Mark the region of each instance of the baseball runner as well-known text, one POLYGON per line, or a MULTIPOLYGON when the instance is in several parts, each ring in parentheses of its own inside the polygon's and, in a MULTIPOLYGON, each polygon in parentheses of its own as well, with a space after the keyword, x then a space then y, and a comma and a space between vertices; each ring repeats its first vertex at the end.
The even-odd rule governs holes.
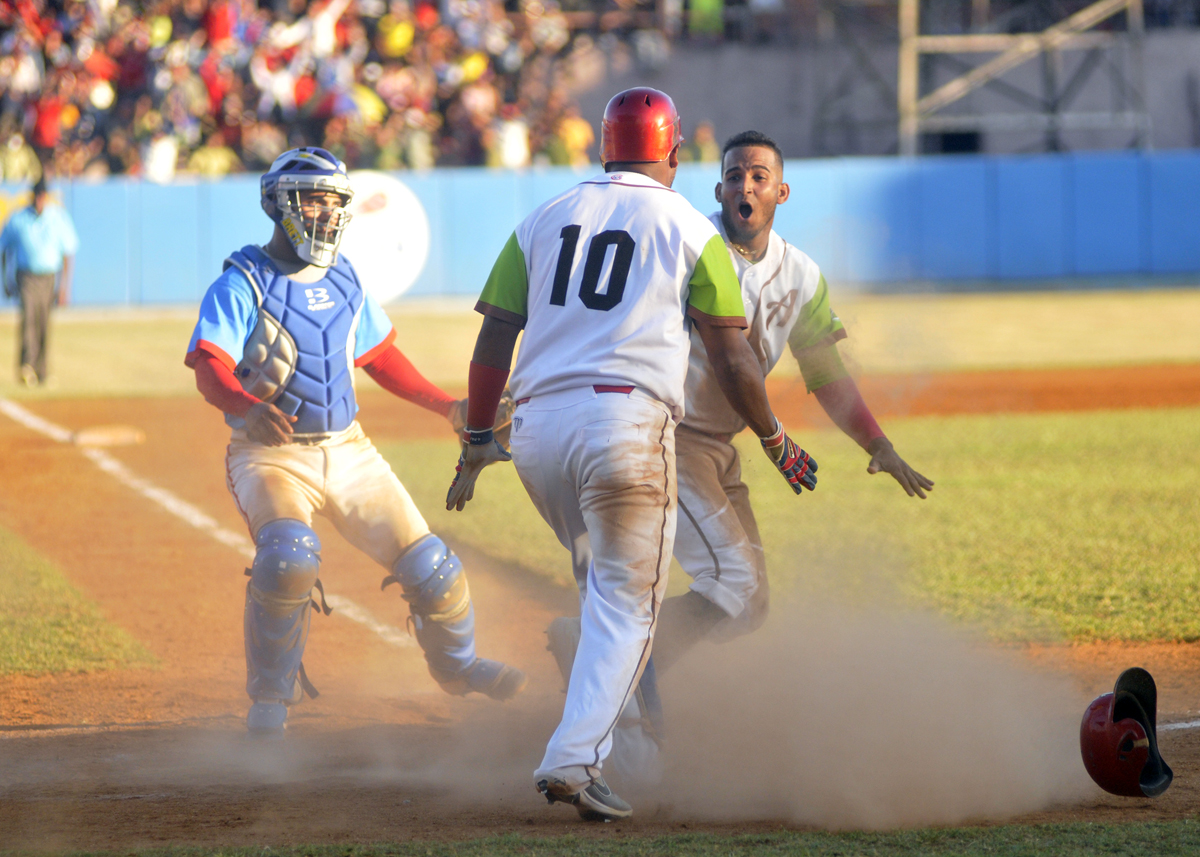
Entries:
MULTIPOLYGON (((730 441, 747 425, 724 399, 715 369, 699 337, 693 333, 687 375, 684 419, 676 432, 679 520, 673 555, 693 580, 689 592, 666 600, 662 606, 652 665, 626 709, 615 735, 614 759, 623 773, 650 780, 656 775, 663 718, 653 680, 703 637, 725 640, 756 630, 766 619, 769 594, 763 548, 745 484, 741 481, 739 453, 730 441)), ((783 159, 779 147, 766 135, 751 130, 732 137, 723 148, 722 177, 715 190, 721 209, 709 218, 724 240, 738 275, 748 324, 747 338, 765 376, 788 348, 797 360, 807 386, 834 423, 871 455, 867 473, 889 472, 909 496, 924 498, 934 483, 907 465, 879 427, 839 357, 836 343, 847 336, 842 323, 831 308, 826 282, 815 262, 772 230, 776 206, 787 201, 791 189, 782 181, 783 159)), ((549 627, 550 647, 561 665, 571 654, 578 635, 577 620, 561 618, 549 627)), ((575 560, 586 564, 586 553, 575 560)))
POLYGON ((276 227, 268 245, 247 245, 227 258, 224 271, 205 294, 186 359, 206 400, 222 411, 233 432, 226 459, 228 487, 255 541, 256 555, 250 569, 244 615, 247 691, 253 702, 246 722, 251 733, 281 733, 285 727, 289 706, 315 693, 302 667, 314 587, 324 596, 318 577, 321 545, 311 526, 314 513, 325 515, 344 537, 389 571, 383 585, 398 584, 432 675, 449 694, 480 692, 501 701, 517 694, 526 681, 522 671, 475 655, 473 607, 461 561, 429 528, 401 483, 358 425, 353 368, 361 367, 386 390, 454 420, 466 407, 423 378, 394 345, 395 330, 377 302, 365 291, 352 264, 337 251, 350 216, 346 209, 353 194, 344 164, 325 149, 300 147, 280 155, 261 180, 261 205, 276 227))
POLYGON ((581 631, 561 720, 534 775, 535 787, 550 801, 572 803, 586 820, 625 818, 632 808, 606 786, 601 769, 612 745, 612 731, 649 658, 666 582, 676 525, 675 426, 683 414, 689 318, 730 407, 762 438, 766 451, 797 492, 815 487, 814 464, 787 436, 768 406, 759 363, 742 331, 746 324, 735 273, 717 228, 670 188, 678 165, 679 117, 669 97, 655 89, 639 88, 619 93, 608 103, 602 125, 604 175, 589 179, 539 207, 517 227, 495 264, 476 309, 485 315, 470 368, 467 427, 457 476, 447 497, 447 508, 463 508, 484 465, 509 458, 492 437, 495 405, 508 378, 515 338, 525 329, 511 383, 517 405, 511 435, 512 458, 529 496, 566 549, 590 560, 575 567, 581 598, 581 631))

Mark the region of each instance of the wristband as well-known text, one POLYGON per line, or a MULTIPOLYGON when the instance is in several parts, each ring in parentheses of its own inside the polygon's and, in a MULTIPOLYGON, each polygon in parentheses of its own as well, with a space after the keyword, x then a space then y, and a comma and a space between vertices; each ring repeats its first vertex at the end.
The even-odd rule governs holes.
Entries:
POLYGON ((480 429, 473 429, 468 426, 463 433, 463 442, 472 446, 481 446, 491 444, 494 440, 494 432, 492 428, 480 429))
POLYGON ((777 429, 769 437, 759 437, 760 441, 764 447, 772 447, 780 444, 785 434, 783 424, 775 417, 777 429))

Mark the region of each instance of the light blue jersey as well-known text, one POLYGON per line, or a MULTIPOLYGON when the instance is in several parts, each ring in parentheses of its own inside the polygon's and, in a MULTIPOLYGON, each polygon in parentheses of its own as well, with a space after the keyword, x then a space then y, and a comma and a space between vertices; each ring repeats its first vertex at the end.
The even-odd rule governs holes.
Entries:
MULTIPOLYGON (((242 359, 244 346, 258 322, 258 306, 254 291, 245 274, 235 267, 228 267, 208 289, 202 301, 198 322, 190 339, 185 363, 190 368, 194 368, 197 348, 202 348, 220 359, 231 369, 242 359)), ((364 290, 364 303, 354 333, 354 365, 363 366, 380 348, 392 339, 393 325, 377 301, 364 290)), ((313 291, 313 296, 306 296, 306 302, 315 309, 324 310, 320 294, 321 284, 305 284, 294 282, 289 287, 306 292, 313 291)))
POLYGON ((69 214, 59 206, 47 204, 40 217, 31 205, 13 214, 0 234, 0 250, 15 266, 16 270, 26 271, 36 274, 56 274, 62 270, 64 256, 72 256, 78 251, 79 240, 69 214))

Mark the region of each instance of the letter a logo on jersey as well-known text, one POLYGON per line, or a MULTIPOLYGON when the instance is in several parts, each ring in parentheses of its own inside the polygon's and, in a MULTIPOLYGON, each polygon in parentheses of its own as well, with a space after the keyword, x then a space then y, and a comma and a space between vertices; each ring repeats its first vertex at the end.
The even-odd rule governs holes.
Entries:
POLYGON ((791 290, 782 298, 778 301, 768 301, 767 305, 769 312, 765 326, 769 328, 778 316, 780 327, 784 327, 789 322, 794 311, 798 295, 798 290, 791 290))

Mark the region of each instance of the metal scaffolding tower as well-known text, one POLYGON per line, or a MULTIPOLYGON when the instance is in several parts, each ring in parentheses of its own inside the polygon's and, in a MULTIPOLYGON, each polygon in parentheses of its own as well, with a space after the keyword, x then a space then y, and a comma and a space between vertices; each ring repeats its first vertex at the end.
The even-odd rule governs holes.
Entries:
MULTIPOLYGON (((1038 33, 975 32, 947 35, 922 35, 920 24, 921 0, 898 0, 899 50, 897 97, 899 117, 899 148, 902 155, 918 154, 922 132, 973 131, 1044 131, 1047 150, 1060 148, 1060 131, 1076 129, 1130 129, 1133 133, 1133 143, 1141 149, 1149 145, 1150 122, 1146 110, 1143 65, 1144 22, 1142 0, 1098 0, 1038 33), (1027 109, 1018 112, 944 113, 943 109, 979 88, 997 84, 1006 72, 1039 56, 1042 60, 1042 91, 1039 95, 1009 84, 996 88, 1027 109), (974 53, 997 54, 921 96, 922 57, 952 57, 974 53), (1070 106, 1088 79, 1108 59, 1116 100, 1111 110, 1073 111, 1070 106), (1063 51, 1087 51, 1087 55, 1065 82, 1061 80, 1063 51), (1096 30, 1122 12, 1125 16, 1125 29, 1096 30), (1114 62, 1110 54, 1119 47, 1126 48, 1126 64, 1114 62)), ((973 25, 979 27, 988 14, 989 0, 971 0, 973 25)))
POLYGON ((1150 122, 1146 107, 1142 52, 1145 32, 1141 0, 933 0, 819 0, 826 34, 815 47, 823 56, 813 129, 814 149, 821 154, 917 154, 926 135, 1037 132, 1039 142, 1025 145, 1052 151, 1064 147, 1063 133, 1075 130, 1114 130, 1130 132, 1129 146, 1150 146, 1150 122), (1018 67, 1040 59, 1035 75, 1018 67))

